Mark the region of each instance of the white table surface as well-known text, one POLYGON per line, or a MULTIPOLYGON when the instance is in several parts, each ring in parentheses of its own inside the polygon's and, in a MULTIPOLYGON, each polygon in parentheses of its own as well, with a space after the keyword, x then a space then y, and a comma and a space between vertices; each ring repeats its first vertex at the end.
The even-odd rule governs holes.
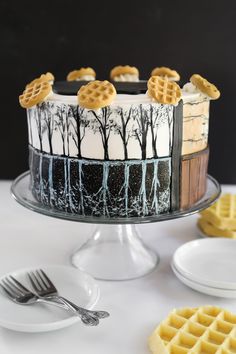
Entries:
MULTIPOLYGON (((111 313, 111 318, 102 321, 100 327, 90 328, 77 324, 57 331, 37 334, 20 333, 0 328, 0 354, 59 354, 64 353, 75 354, 149 354, 146 342, 148 336, 157 324, 174 308, 186 306, 195 306, 207 304, 217 305, 236 312, 236 300, 212 297, 194 291, 182 284, 175 276, 170 267, 170 263, 173 253, 180 245, 197 237, 196 226, 197 215, 189 217, 160 223, 142 225, 138 226, 147 245, 158 251, 161 256, 160 264, 154 272, 142 278, 136 280, 120 282, 114 282, 98 281, 101 292, 101 296, 96 308, 107 310, 111 313)), ((18 268, 48 264, 70 265, 70 254, 85 241, 92 229, 91 225, 83 224, 55 219, 35 213, 24 208, 14 201, 10 194, 10 181, 0 181, 0 275, 18 268)), ((236 193, 236 186, 224 186, 222 190, 236 193)))

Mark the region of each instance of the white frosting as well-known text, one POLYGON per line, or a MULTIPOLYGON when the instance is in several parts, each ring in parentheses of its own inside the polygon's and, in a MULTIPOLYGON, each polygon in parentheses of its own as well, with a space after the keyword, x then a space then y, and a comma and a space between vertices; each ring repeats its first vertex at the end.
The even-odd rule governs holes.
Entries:
POLYGON ((113 79, 113 81, 120 82, 138 82, 139 80, 139 79, 138 75, 132 74, 120 74, 122 75, 115 76, 113 79))
POLYGON ((96 78, 92 75, 85 75, 81 76, 81 77, 76 79, 76 81, 94 81, 95 79, 96 78))
POLYGON ((197 87, 190 82, 189 82, 185 84, 182 89, 182 98, 184 103, 197 101, 210 99, 211 98, 201 92, 197 87))

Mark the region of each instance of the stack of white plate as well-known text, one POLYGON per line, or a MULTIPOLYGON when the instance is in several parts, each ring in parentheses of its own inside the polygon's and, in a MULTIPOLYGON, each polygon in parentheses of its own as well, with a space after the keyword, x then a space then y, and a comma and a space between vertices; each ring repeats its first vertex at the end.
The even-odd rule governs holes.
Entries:
POLYGON ((172 269, 181 282, 193 289, 206 294, 215 296, 231 298, 236 298, 236 240, 221 238, 215 239, 205 239, 195 240, 187 243, 178 248, 175 253, 172 260, 172 269))

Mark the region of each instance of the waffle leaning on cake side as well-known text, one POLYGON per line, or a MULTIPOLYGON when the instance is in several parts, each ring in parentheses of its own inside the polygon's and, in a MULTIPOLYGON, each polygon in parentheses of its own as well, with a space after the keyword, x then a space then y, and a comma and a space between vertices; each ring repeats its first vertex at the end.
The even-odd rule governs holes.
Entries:
POLYGON ((36 199, 41 203, 50 207, 77 214, 109 218, 116 217, 132 217, 154 215, 188 208, 204 195, 206 188, 206 179, 208 159, 208 136, 209 100, 218 98, 220 93, 214 86, 198 75, 193 75, 190 82, 181 89, 176 82, 169 80, 167 76, 152 76, 147 82, 141 81, 133 82, 83 81, 63 82, 65 93, 73 87, 72 95, 64 94, 63 89, 56 93, 57 85, 52 86, 48 79, 34 80, 33 85, 28 85, 20 99, 20 104, 27 109, 29 140, 29 162, 31 177, 31 189, 36 199))

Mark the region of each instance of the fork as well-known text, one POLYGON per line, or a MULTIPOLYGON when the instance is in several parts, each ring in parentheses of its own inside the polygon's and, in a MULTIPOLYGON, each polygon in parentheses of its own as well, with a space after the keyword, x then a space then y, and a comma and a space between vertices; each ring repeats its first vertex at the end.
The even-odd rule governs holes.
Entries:
POLYGON ((31 271, 28 275, 29 279, 34 290, 40 298, 49 299, 60 302, 67 306, 78 315, 83 316, 88 316, 88 318, 102 319, 110 316, 107 311, 94 311, 83 308, 73 303, 67 299, 59 295, 59 293, 57 289, 53 283, 42 269, 31 271))
MULTIPOLYGON (((42 303, 44 303, 57 306, 62 308, 68 311, 68 306, 66 306, 61 302, 60 304, 59 302, 44 298, 42 298, 32 292, 11 275, 10 275, 8 276, 7 276, 1 280, 0 285, 7 296, 14 302, 21 305, 29 305, 41 302, 42 303)), ((89 318, 86 316, 80 316, 83 323, 87 325, 94 326, 98 325, 99 321, 98 319, 94 318, 89 318)))

